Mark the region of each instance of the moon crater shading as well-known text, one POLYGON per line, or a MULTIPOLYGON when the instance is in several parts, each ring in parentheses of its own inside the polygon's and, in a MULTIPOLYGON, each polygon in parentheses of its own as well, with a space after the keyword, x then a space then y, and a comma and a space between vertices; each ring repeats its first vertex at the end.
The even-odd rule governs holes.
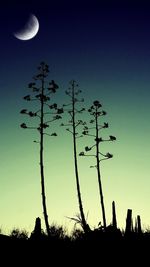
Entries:
POLYGON ((14 35, 17 39, 25 41, 28 40, 33 39, 31 38, 35 37, 39 30, 39 24, 38 20, 35 15, 31 14, 28 21, 27 22, 24 27, 20 30, 14 33, 14 35))

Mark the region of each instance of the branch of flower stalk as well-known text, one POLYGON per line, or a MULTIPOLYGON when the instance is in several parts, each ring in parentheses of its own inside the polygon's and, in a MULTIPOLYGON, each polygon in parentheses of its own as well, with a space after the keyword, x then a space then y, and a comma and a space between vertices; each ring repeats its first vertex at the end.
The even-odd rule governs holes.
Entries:
POLYGON ((106 127, 101 126, 98 128, 98 132, 99 131, 104 128, 106 127))
POLYGON ((95 148, 96 144, 94 144, 94 145, 90 147, 86 146, 85 149, 86 153, 87 152, 93 149, 94 146, 95 148))
POLYGON ((83 112, 75 111, 74 113, 75 115, 83 112))
POLYGON ((116 137, 112 136, 108 136, 111 138, 109 139, 102 139, 102 141, 107 142, 112 141, 116 141, 116 137))
POLYGON ((68 95, 71 99, 72 97, 72 95, 70 91, 68 90, 65 91, 66 95, 68 95))
POLYGON ((49 121, 44 122, 46 123, 50 123, 56 120, 61 119, 62 119, 62 117, 58 115, 55 116, 57 117, 55 117, 51 120, 49 121))
POLYGON ((43 134, 51 137, 54 136, 56 137, 58 135, 55 133, 50 134, 46 133, 43 133, 43 134))
POLYGON ((105 157, 106 157, 106 155, 100 152, 99 153, 99 154, 105 157))
POLYGON ((75 125, 75 129, 76 128, 80 125, 82 124, 79 122, 75 125))
POLYGON ((79 156, 92 156, 97 157, 95 155, 89 154, 91 155, 87 155, 83 152, 81 152, 80 151, 79 156))
POLYGON ((23 122, 20 126, 21 128, 26 129, 34 129, 34 130, 38 128, 36 127, 30 127, 28 126, 24 123, 23 122))
POLYGON ((43 104, 46 105, 47 105, 49 109, 53 109, 57 110, 58 108, 56 103, 54 103, 50 105, 46 103, 43 104))
POLYGON ((33 98, 27 99, 23 98, 24 100, 31 101, 39 101, 41 100, 37 98, 33 98))
POLYGON ((63 107, 69 106, 73 104, 71 103, 67 104, 63 104, 63 107))
POLYGON ((84 136, 82 135, 79 136, 75 138, 80 138, 84 136))
POLYGON ((19 112, 22 114, 27 115, 31 117, 37 117, 41 119, 41 118, 37 113, 37 112, 28 111, 27 109, 24 109, 19 112))
POLYGON ((72 119, 73 117, 72 110, 71 112, 69 109, 68 113, 71 117, 72 119))
POLYGON ((60 124, 60 126, 69 126, 69 127, 73 125, 71 124, 62 124, 64 123, 60 124))
POLYGON ((30 114, 27 114, 31 117, 38 117, 40 120, 41 118, 42 117, 35 112, 36 115, 34 116, 30 116, 30 114))
POLYGON ((31 101, 31 96, 29 95, 27 95, 23 97, 24 100, 31 101))
POLYGON ((53 118, 52 120, 44 122, 47 123, 45 124, 50 123, 57 120, 57 118, 53 118))
POLYGON ((77 113, 81 113, 86 110, 84 109, 86 108, 82 108, 81 110, 79 110, 75 108, 75 114, 77 113))
POLYGON ((97 157, 95 155, 91 154, 85 155, 87 154, 83 155, 87 157, 89 156, 92 157, 90 156, 95 157, 97 157))
POLYGON ((94 127, 88 127, 87 131, 88 130, 91 130, 96 128, 94 127))
POLYGON ((40 142, 35 140, 33 142, 35 143, 40 144, 40 142))
POLYGON ((69 129, 69 128, 65 129, 72 134, 74 133, 69 129))
POLYGON ((111 158, 102 158, 104 159, 100 159, 99 162, 110 159, 111 158))
POLYGON ((41 112, 41 110, 38 110, 34 113, 38 114, 37 113, 41 112))
POLYGON ((91 124, 93 124, 96 120, 95 118, 93 121, 93 119, 88 122, 91 124))
POLYGON ((93 137, 97 137, 96 136, 91 134, 85 133, 87 134, 83 134, 85 135, 93 137))
POLYGON ((49 104, 45 103, 43 104, 49 107, 49 104))
POLYGON ((56 112, 45 112, 44 115, 55 115, 59 113, 56 112))
POLYGON ((105 156, 103 153, 103 155, 105 158, 99 160, 99 162, 103 160, 105 160, 113 158, 113 155, 108 152, 105 156))
POLYGON ((93 165, 95 166, 90 166, 90 168, 97 168, 97 165, 93 165))
MULTIPOLYGON (((33 82, 35 83, 31 82, 28 84, 28 88, 33 88, 31 89, 35 88, 36 84, 37 83, 33 82)), ((37 88, 36 87, 36 89, 37 89, 37 88)))
POLYGON ((80 125, 86 125, 84 124, 86 123, 81 120, 79 120, 75 126, 75 128, 79 126, 80 125))
POLYGON ((100 116, 104 116, 108 114, 107 113, 106 111, 102 111, 102 114, 101 112, 100 116))

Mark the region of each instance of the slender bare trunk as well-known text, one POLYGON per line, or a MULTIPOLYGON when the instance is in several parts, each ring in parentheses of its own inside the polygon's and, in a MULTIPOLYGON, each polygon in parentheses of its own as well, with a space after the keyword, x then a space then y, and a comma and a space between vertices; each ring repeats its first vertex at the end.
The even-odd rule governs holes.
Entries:
POLYGON ((100 199, 102 211, 103 222, 104 230, 106 227, 106 219, 105 212, 104 201, 102 187, 101 179, 100 166, 99 150, 99 144, 98 123, 97 108, 96 109, 96 153, 97 167, 98 183, 99 185, 100 199))
POLYGON ((82 222, 82 226, 85 233, 86 232, 89 230, 89 227, 86 222, 84 214, 82 202, 80 188, 79 178, 78 169, 77 155, 76 140, 76 135, 75 118, 75 104, 74 87, 74 83, 73 81, 72 88, 72 102, 73 112, 72 116, 73 130, 73 140, 74 156, 75 172, 76 180, 77 192, 79 204, 79 208, 82 222))
POLYGON ((43 155, 44 149, 43 144, 44 140, 43 129, 44 111, 44 103, 43 99, 44 91, 44 80, 42 80, 42 88, 41 105, 41 118, 40 135, 40 164, 41 180, 41 188, 43 211, 44 217, 46 228, 46 229, 48 236, 50 235, 49 226, 47 211, 46 204, 45 188, 44 175, 44 163, 43 165, 44 160, 43 155))

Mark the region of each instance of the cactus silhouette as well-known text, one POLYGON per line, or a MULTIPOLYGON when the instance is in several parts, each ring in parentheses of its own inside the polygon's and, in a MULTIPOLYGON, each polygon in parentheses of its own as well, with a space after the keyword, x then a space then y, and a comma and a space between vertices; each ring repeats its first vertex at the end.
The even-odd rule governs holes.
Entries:
POLYGON ((116 214, 115 201, 113 201, 112 204, 112 225, 116 230, 117 228, 117 221, 116 214))
POLYGON ((23 114, 30 116, 28 117, 36 118, 38 121, 38 125, 34 126, 27 126, 25 122, 20 125, 22 129, 34 129, 38 132, 40 137, 38 141, 34 141, 34 142, 39 144, 40 146, 40 165, 41 183, 42 201, 44 218, 47 232, 48 236, 50 235, 48 218, 46 202, 45 186, 44 163, 44 139, 45 135, 52 136, 57 136, 57 134, 52 132, 53 133, 47 133, 46 130, 52 122, 62 118, 61 117, 60 114, 63 113, 63 109, 59 108, 58 108, 56 103, 50 104, 51 99, 53 94, 57 91, 58 87, 58 85, 52 80, 51 82, 47 82, 46 79, 48 75, 49 71, 49 67, 46 63, 42 62, 38 68, 38 74, 33 78, 34 82, 29 83, 28 87, 32 90, 32 95, 26 95, 23 100, 30 101, 34 101, 36 109, 38 104, 39 105, 38 110, 34 111, 29 111, 26 109, 22 109, 20 113, 23 114), (50 119, 47 118, 50 117, 50 119))
POLYGON ((96 167, 97 171, 98 180, 100 196, 100 201, 102 210, 103 224, 104 229, 106 229, 106 219, 105 210, 103 193, 102 186, 101 176, 100 163, 102 160, 106 160, 111 158, 114 156, 108 152, 109 153, 104 154, 100 152, 100 145, 102 142, 111 141, 115 141, 116 139, 117 138, 111 135, 110 134, 109 139, 103 139, 100 135, 100 131, 105 128, 109 128, 108 123, 104 122, 104 124, 103 125, 99 125, 99 119, 101 116, 105 116, 107 113, 103 110, 101 110, 102 106, 98 100, 96 100, 92 103, 94 104, 88 109, 89 114, 93 117, 92 118, 89 123, 95 126, 91 127, 87 126, 87 124, 84 126, 82 134, 86 136, 89 136, 94 138, 94 144, 91 146, 86 146, 85 149, 85 153, 84 151, 80 152, 79 156, 91 156, 96 158, 96 165, 94 166, 89 166, 92 167, 96 167), (95 147, 95 153, 91 154, 88 154, 90 150, 91 152, 95 147), (93 133, 90 133, 90 131, 94 131, 94 135, 93 133))

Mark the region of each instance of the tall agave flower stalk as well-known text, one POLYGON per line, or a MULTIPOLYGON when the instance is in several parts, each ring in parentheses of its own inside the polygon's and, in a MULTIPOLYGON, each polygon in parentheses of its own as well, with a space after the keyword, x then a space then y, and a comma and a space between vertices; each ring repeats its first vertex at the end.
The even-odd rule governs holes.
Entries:
POLYGON ((65 109, 68 113, 70 117, 69 123, 65 124, 62 123, 61 126, 66 126, 69 128, 65 129, 70 133, 72 134, 73 145, 74 165, 74 166, 76 181, 77 194, 79 206, 80 215, 80 219, 81 225, 85 233, 86 232, 90 230, 85 218, 84 212, 82 199, 81 194, 80 185, 79 172, 78 167, 77 148, 77 140, 80 136, 81 137, 78 132, 78 128, 80 125, 84 125, 84 122, 81 120, 77 119, 77 115, 82 114, 85 109, 83 108, 79 109, 77 106, 77 104, 84 102, 84 99, 79 99, 78 96, 81 92, 81 91, 82 90, 78 89, 78 85, 74 80, 70 82, 70 88, 67 90, 66 91, 67 96, 70 98, 70 103, 65 105, 65 109))
POLYGON ((41 186, 42 204, 43 208, 43 212, 46 228, 46 229, 48 236, 50 235, 47 209, 46 200, 45 185, 44 162, 44 138, 46 135, 49 136, 56 136, 58 135, 54 132, 48 132, 46 131, 49 127, 51 123, 61 118, 60 114, 64 112, 62 108, 58 108, 56 103, 50 104, 51 102, 52 95, 56 93, 58 86, 53 79, 51 82, 47 82, 46 79, 48 75, 49 71, 49 67, 46 63, 42 62, 38 68, 38 74, 33 78, 34 82, 29 83, 28 87, 30 88, 31 92, 31 94, 24 96, 24 100, 36 103, 35 106, 36 109, 38 105, 38 109, 34 111, 28 111, 27 109, 23 109, 20 113, 28 116, 32 118, 36 119, 36 125, 32 126, 27 126, 25 122, 20 125, 23 129, 32 129, 37 131, 39 135, 39 140, 34 142, 39 144, 40 148, 40 166, 41 186))
POLYGON ((96 167, 97 171, 97 175, 99 188, 100 201, 101 211, 102 209, 103 226, 105 230, 107 225, 106 220, 105 208, 102 184, 101 173, 101 161, 109 159, 113 157, 113 155, 109 153, 103 154, 101 151, 101 144, 102 142, 115 141, 116 139, 117 138, 111 135, 110 134, 109 139, 103 139, 100 134, 101 134, 101 130, 105 128, 108 128, 108 123, 104 122, 103 126, 99 124, 99 120, 101 117, 106 115, 106 111, 101 110, 102 106, 98 100, 97 100, 95 101, 94 101, 92 106, 88 109, 89 114, 93 117, 92 118, 89 122, 93 125, 92 127, 84 126, 84 128, 82 134, 88 136, 92 137, 94 138, 93 143, 95 143, 91 146, 86 146, 85 148, 85 152, 82 152, 78 155, 83 156, 91 156, 96 158, 96 165, 90 167, 96 167), (94 154, 89 154, 88 152, 94 150, 94 154))

